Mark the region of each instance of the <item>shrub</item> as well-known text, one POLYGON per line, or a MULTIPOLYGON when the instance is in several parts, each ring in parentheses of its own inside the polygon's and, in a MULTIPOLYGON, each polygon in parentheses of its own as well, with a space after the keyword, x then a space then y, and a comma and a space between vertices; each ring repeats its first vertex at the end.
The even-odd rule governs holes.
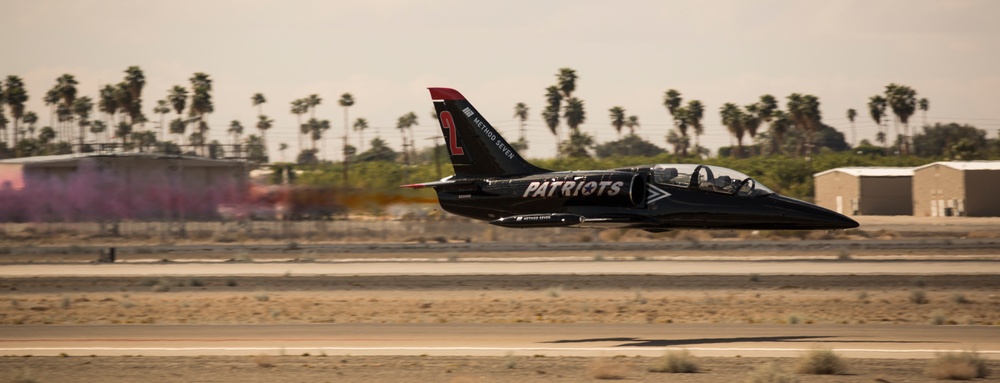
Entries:
POLYGON ((272 358, 268 355, 261 354, 254 357, 253 360, 255 364, 259 367, 266 368, 274 367, 275 365, 273 363, 272 358))
POLYGON ((987 377, 989 373, 986 360, 981 357, 977 352, 968 351, 959 353, 950 353, 938 354, 934 360, 930 361, 925 371, 930 377, 938 379, 967 380, 987 377))
POLYGON ((831 350, 825 349, 817 349, 809 352, 802 357, 796 366, 796 372, 802 374, 825 375, 840 375, 845 374, 847 369, 846 362, 838 355, 831 350))
POLYGON ((952 303, 961 304, 967 304, 971 302, 962 294, 960 293, 953 293, 955 294, 951 295, 950 300, 952 303))
POLYGON ((688 350, 681 350, 677 351, 669 351, 654 364, 649 370, 651 372, 676 373, 697 373, 699 368, 696 362, 696 358, 690 354, 688 350))
POLYGON ((926 293, 922 290, 914 290, 910 292, 909 299, 910 302, 916 304, 925 304, 929 303, 929 299, 927 298, 926 293))
POLYGON ((591 377, 591 378, 605 380, 617 380, 624 379, 627 375, 627 368, 622 365, 603 360, 597 360, 588 367, 588 371, 591 377))

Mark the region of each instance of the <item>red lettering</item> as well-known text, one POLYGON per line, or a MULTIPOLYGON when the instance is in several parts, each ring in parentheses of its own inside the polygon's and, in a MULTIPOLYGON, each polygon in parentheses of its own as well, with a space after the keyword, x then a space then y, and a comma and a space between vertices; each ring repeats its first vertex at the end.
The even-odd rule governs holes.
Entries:
POLYGON ((451 155, 464 155, 464 149, 457 144, 457 134, 455 124, 451 113, 447 111, 440 112, 440 119, 442 127, 448 131, 449 143, 449 150, 451 155))

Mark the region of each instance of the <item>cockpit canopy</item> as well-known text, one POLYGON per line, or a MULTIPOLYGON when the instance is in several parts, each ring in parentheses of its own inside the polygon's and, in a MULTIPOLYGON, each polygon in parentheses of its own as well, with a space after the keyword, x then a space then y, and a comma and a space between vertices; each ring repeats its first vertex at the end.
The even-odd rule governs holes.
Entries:
POLYGON ((715 166, 687 164, 659 164, 651 167, 653 182, 660 185, 702 190, 720 193, 754 197, 773 194, 772 190, 763 185, 758 183, 750 177, 740 172, 727 168, 715 166), (692 179, 697 181, 692 183, 692 179))

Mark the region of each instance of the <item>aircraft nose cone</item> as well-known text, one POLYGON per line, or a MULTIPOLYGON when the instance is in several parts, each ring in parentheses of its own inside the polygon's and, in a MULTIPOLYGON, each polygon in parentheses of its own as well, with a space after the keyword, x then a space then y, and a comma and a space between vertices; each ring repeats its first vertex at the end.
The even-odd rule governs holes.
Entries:
POLYGON ((774 202, 774 207, 778 209, 782 216, 788 223, 801 229, 847 229, 856 228, 860 226, 858 222, 846 216, 822 207, 780 195, 775 194, 771 196, 774 202))

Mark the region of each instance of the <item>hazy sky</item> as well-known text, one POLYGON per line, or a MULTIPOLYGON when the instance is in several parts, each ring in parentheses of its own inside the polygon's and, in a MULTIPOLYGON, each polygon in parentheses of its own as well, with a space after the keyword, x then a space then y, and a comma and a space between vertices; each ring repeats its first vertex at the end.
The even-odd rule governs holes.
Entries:
POLYGON ((993 138, 1000 126, 1000 1, 850 0, 562 1, 415 1, 109 0, 0 0, 0 75, 19 75, 25 80, 30 98, 26 110, 38 112, 42 126, 48 124, 48 110, 41 100, 57 77, 67 72, 77 77, 81 96, 96 98, 100 86, 121 81, 126 67, 137 64, 145 71, 144 110, 153 122, 159 119, 151 110, 173 84, 188 87, 192 72, 205 72, 213 78, 215 113, 210 116, 211 137, 224 141, 230 120, 237 119, 250 128, 257 119, 249 98, 258 91, 268 98, 263 111, 278 123, 268 134, 273 159, 280 159, 277 142, 289 143, 288 161, 297 153, 296 124, 289 102, 316 92, 324 99, 316 117, 332 121, 327 137, 342 136, 343 112, 336 101, 347 91, 357 100, 349 119, 366 118, 371 126, 365 141, 379 134, 398 150, 397 117, 412 111, 419 115, 418 146, 431 145, 427 137, 439 135, 426 87, 454 87, 463 93, 509 140, 517 140, 513 106, 520 101, 530 106, 528 157, 551 157, 555 142, 540 118, 546 87, 554 84, 559 67, 574 68, 578 76, 576 96, 584 100, 588 119, 582 128, 602 142, 615 139, 607 109, 619 105, 640 118, 640 134, 662 148, 673 122, 661 102, 666 89, 679 89, 685 100, 698 99, 706 105, 704 145, 714 148, 731 142, 718 117, 722 103, 750 104, 766 93, 782 101, 792 92, 818 95, 825 122, 850 135, 846 109, 858 110, 858 137, 873 139, 876 129, 867 112, 866 101, 893 82, 911 86, 930 101, 929 122, 965 122, 987 130, 993 138))

